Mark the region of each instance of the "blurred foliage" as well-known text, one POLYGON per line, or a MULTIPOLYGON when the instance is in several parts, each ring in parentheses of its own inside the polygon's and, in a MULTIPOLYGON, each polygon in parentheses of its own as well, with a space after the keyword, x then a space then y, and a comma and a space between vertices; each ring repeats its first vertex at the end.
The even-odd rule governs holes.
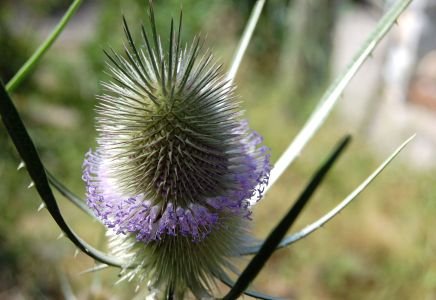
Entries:
MULTIPOLYGON (((257 289, 287 298, 312 299, 428 299, 436 295, 436 265, 431 257, 436 247, 435 221, 436 205, 434 200, 436 193, 432 174, 413 173, 395 162, 358 200, 322 231, 288 249, 277 252, 255 283, 257 289)), ((99 81, 107 76, 103 73, 105 61, 102 49, 122 49, 121 14, 125 15, 136 38, 139 28, 138 20, 147 20, 143 0, 101 0, 85 2, 60 39, 41 62, 32 75, 14 94, 14 99, 47 167, 74 191, 83 197, 84 188, 80 178, 83 155, 95 143, 93 122, 95 97, 100 92, 99 81)), ((36 213, 40 201, 33 189, 27 189, 29 179, 25 170, 16 171, 19 159, 4 130, 0 129, 0 298, 62 299, 63 287, 57 272, 67 273, 75 294, 81 299, 126 299, 134 296, 134 284, 111 285, 116 279, 116 270, 83 275, 77 273, 92 266, 93 262, 82 254, 73 259, 74 249, 67 240, 56 240, 59 231, 45 212, 36 213)), ((310 104, 305 108, 298 105, 299 95, 288 88, 297 74, 283 76, 279 67, 284 44, 291 29, 285 24, 292 1, 268 1, 237 78, 237 85, 252 126, 264 136, 275 161, 301 126, 301 119, 307 115, 310 104)), ((206 37, 206 46, 212 48, 224 65, 228 66, 254 1, 197 1, 193 0, 173 1, 154 1, 159 31, 164 34, 168 32, 170 15, 177 19, 182 5, 184 17, 184 39, 189 42, 197 32, 206 37)), ((70 1, 40 0, 2 0, 0 4, 0 76, 5 82, 10 78, 64 12, 70 1)), ((309 146, 304 154, 254 210, 254 225, 257 236, 264 236, 293 200, 316 167, 326 148, 331 147, 344 132, 343 124, 333 118, 309 146)), ((335 169, 297 224, 297 229, 318 217, 331 208, 367 176, 377 164, 364 140, 358 138, 346 157, 335 169)), ((97 246, 103 241, 102 228, 59 197, 66 217, 84 238, 97 246)))
POLYGON ((11 21, 7 13, 8 12, 7 8, 2 10, 0 10, 0 43, 1 47, 0 66, 0 80, 6 82, 14 75, 16 71, 30 54, 29 44, 27 43, 25 39, 21 39, 14 36, 9 25, 6 23, 11 21))
MULTIPOLYGON (((288 10, 286 28, 289 28, 289 33, 284 42, 281 58, 280 71, 284 78, 280 83, 284 85, 289 94, 291 91, 290 99, 295 100, 293 104, 310 110, 314 100, 319 97, 326 87, 326 83, 330 72, 330 66, 329 59, 332 54, 332 49, 333 31, 337 17, 339 2, 338 0, 328 0, 320 2, 315 0, 310 0, 306 1, 294 1, 288 10)), ((294 116, 299 116, 297 112, 294 116)))

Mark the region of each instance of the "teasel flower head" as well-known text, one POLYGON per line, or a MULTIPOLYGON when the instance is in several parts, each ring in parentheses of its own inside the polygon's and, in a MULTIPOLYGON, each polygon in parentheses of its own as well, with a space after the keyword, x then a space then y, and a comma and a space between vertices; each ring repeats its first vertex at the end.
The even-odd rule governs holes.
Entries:
POLYGON ((87 189, 87 203, 96 215, 109 229, 111 252, 128 260, 123 278, 137 278, 149 282, 151 288, 166 293, 171 293, 180 298, 189 290, 198 298, 209 297, 214 277, 232 267, 231 258, 238 255, 249 239, 248 227, 252 203, 260 199, 269 177, 270 166, 268 149, 262 145, 262 138, 248 126, 235 93, 235 87, 225 79, 225 74, 208 51, 203 51, 200 39, 196 37, 190 46, 182 46, 181 35, 182 14, 177 27, 171 22, 168 47, 164 47, 157 32, 152 8, 150 4, 151 35, 142 25, 142 45, 136 44, 125 21, 124 28, 126 39, 125 54, 121 55, 112 50, 107 56, 111 81, 103 84, 106 92, 98 99, 96 124, 98 134, 96 150, 88 152, 84 160, 83 176, 87 189))

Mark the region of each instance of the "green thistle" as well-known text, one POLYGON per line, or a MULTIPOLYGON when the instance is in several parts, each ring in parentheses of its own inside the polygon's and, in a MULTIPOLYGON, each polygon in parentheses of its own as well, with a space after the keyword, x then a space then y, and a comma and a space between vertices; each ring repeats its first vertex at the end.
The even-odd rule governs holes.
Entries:
POLYGON ((112 252, 118 257, 125 258, 129 263, 125 267, 123 279, 135 277, 149 282, 153 288, 182 297, 189 289, 198 299, 210 295, 214 277, 223 275, 226 269, 232 269, 231 258, 238 255, 249 239, 247 230, 251 203, 260 199, 269 177, 270 167, 268 149, 260 145, 263 139, 248 127, 234 92, 234 86, 227 81, 220 65, 215 63, 212 55, 207 50, 202 55, 200 38, 195 38, 190 46, 182 47, 180 39, 182 23, 182 14, 176 31, 171 20, 168 50, 164 50, 156 29, 153 11, 150 4, 151 39, 142 25, 143 46, 137 46, 124 19, 124 29, 127 40, 124 57, 113 50, 107 54, 112 81, 103 84, 106 90, 97 107, 98 149, 94 152, 90 151, 85 158, 83 177, 86 183, 88 205, 110 230, 112 252))

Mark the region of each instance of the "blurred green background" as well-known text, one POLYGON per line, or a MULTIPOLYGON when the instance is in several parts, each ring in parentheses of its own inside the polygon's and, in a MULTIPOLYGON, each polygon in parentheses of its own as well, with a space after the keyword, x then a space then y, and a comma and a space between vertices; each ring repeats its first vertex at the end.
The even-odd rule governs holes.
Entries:
MULTIPOLYGON (((289 248, 277 251, 254 283, 255 289, 289 299, 436 299, 436 264, 433 256, 436 245, 436 204, 433 172, 410 169, 399 161, 395 162, 349 207, 324 228, 289 248)), ((15 102, 47 168, 79 195, 84 196, 81 168, 84 153, 95 144, 94 114, 95 96, 100 93, 99 81, 107 79, 103 71, 105 60, 102 50, 111 47, 121 50, 123 39, 121 15, 125 15, 133 31, 139 30, 139 22, 147 22, 144 0, 85 1, 54 46, 42 60, 32 74, 13 94, 15 102)), ((303 13, 311 17, 309 23, 300 13, 297 1, 276 0, 268 1, 236 80, 250 124, 263 135, 275 161, 296 134, 329 81, 333 29, 338 15, 357 6, 364 7, 378 18, 377 8, 363 1, 320 1, 303 13)), ((108 270, 93 274, 79 274, 84 270, 93 266, 94 262, 83 254, 75 255, 75 247, 67 239, 57 239, 60 231, 45 210, 36 212, 41 202, 35 190, 27 187, 31 181, 25 170, 16 171, 20 160, 3 127, 0 128, 0 299, 129 299, 135 297, 134 283, 113 284, 117 279, 117 270, 108 270)), ((256 236, 264 237, 292 203, 318 165, 338 139, 351 130, 355 137, 353 143, 295 225, 296 230, 313 221, 332 208, 374 170, 382 160, 375 156, 363 133, 345 127, 340 118, 333 116, 299 158, 255 209, 253 226, 256 236)), ((177 18, 181 6, 184 14, 184 40, 189 41, 199 32, 225 67, 229 65, 254 1, 156 1, 155 8, 161 35, 168 36, 170 16, 177 18)), ((47 35, 68 7, 70 1, 50 0, 2 0, 0 4, 0 78, 6 83, 36 47, 47 35)), ((104 229, 58 195, 60 204, 66 218, 77 232, 94 245, 105 248, 104 229)))

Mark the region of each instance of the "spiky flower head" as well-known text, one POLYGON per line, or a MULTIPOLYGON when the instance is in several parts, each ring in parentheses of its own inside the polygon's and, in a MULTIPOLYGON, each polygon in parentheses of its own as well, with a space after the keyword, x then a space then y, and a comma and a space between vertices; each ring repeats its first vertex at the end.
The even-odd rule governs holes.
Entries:
POLYGON ((236 255, 247 242, 248 234, 247 230, 251 202, 261 198, 263 189, 267 183, 270 169, 268 149, 262 143, 261 137, 248 127, 234 92, 234 86, 225 80, 225 74, 208 51, 202 52, 200 38, 195 38, 191 45, 182 47, 180 39, 182 15, 176 30, 172 20, 168 46, 164 48, 157 32, 152 8, 150 4, 151 35, 141 26, 142 46, 136 44, 124 19, 124 29, 126 37, 125 56, 112 51, 107 54, 112 81, 103 84, 105 92, 99 99, 97 107, 97 149, 88 153, 84 161, 83 178, 86 183, 88 204, 110 230, 112 251, 128 259, 125 278, 137 277, 149 280, 152 287, 181 296, 188 290, 198 297, 203 297, 210 292, 212 279, 231 266, 229 258, 236 255))

